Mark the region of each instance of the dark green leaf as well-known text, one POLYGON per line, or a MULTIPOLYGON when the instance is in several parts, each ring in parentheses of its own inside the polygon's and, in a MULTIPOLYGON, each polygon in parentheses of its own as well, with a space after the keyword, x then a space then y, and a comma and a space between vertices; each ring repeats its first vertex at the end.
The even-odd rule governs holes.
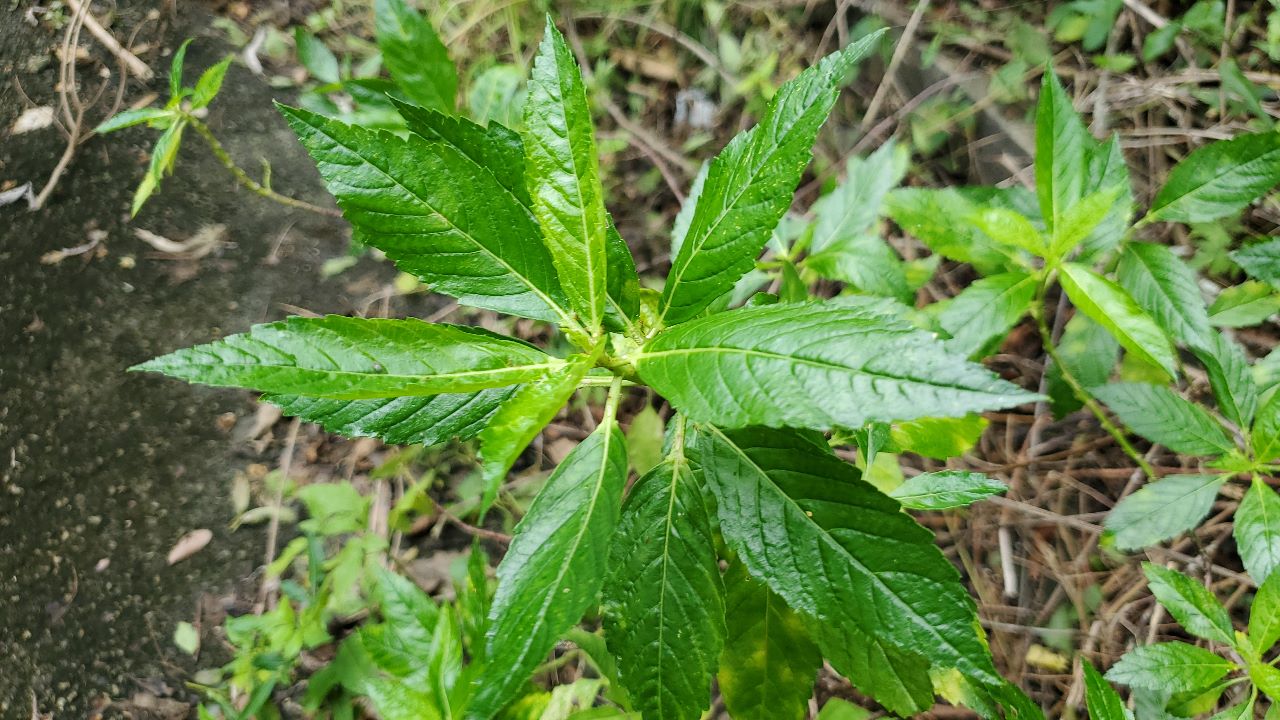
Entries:
POLYGON ((135 370, 156 372, 207 385, 248 388, 276 394, 304 394, 313 397, 349 400, 474 391, 526 382, 549 370, 563 371, 564 361, 549 357, 530 345, 476 328, 408 320, 369 319, 329 316, 320 318, 293 317, 279 322, 255 326, 246 334, 233 335, 213 343, 180 350, 137 366, 135 370))
POLYGON ((469 439, 481 431, 500 404, 516 391, 516 387, 500 387, 469 393, 451 393, 426 396, 411 396, 365 400, 337 400, 295 395, 264 395, 261 399, 279 406, 286 415, 297 416, 308 422, 320 424, 327 431, 349 437, 377 437, 391 444, 410 445, 436 445, 454 438, 469 439))
POLYGON ((440 39, 426 18, 408 6, 405 0, 375 0, 375 35, 386 66, 392 77, 405 94, 422 106, 451 113, 455 108, 458 80, 457 71, 440 39))
POLYGON ((1261 582, 1252 604, 1249 615, 1248 636, 1256 651, 1261 654, 1267 653, 1280 639, 1280 573, 1273 573, 1261 582))
POLYGON ((696 317, 747 273, 793 199, 792 195, 811 156, 812 145, 852 67, 877 44, 883 31, 876 32, 827 57, 778 89, 758 125, 734 138, 711 164, 691 219, 688 232, 674 260, 664 288, 658 315, 659 324, 676 325, 696 317))
POLYGON ((324 83, 338 83, 341 79, 338 59, 326 45, 303 27, 299 26, 295 28, 294 37, 298 60, 312 77, 324 83))
POLYGON ((1169 339, 1157 324, 1136 303, 1124 289, 1082 265, 1065 262, 1060 269, 1060 278, 1063 288, 1074 305, 1089 318, 1106 328, 1126 350, 1141 359, 1164 370, 1169 376, 1176 376, 1176 360, 1169 339))
POLYGON ((1192 347, 1202 347, 1208 343, 1213 333, 1194 272, 1164 245, 1133 242, 1124 247, 1116 273, 1119 283, 1146 312, 1171 336, 1192 347))
POLYGON ((432 285, 435 290, 453 295, 462 303, 541 320, 570 322, 551 258, 529 213, 490 173, 451 145, 428 141, 414 134, 404 139, 385 133, 344 125, 303 110, 280 108, 316 162, 321 174, 363 242, 381 249, 404 270, 432 285))
POLYGON ((1255 476, 1250 487, 1236 512, 1234 532, 1238 551, 1246 570, 1257 582, 1262 583, 1280 566, 1280 496, 1261 477, 1255 476))
POLYGON ((710 512, 681 449, 677 454, 642 477, 630 490, 610 555, 610 569, 602 604, 605 631, 610 651, 618 659, 622 683, 645 718, 697 720, 710 704, 710 687, 725 640, 725 597, 714 548, 710 512))
POLYGON ((1266 132, 1239 136, 1229 140, 1217 141, 1195 150, 1174 167, 1164 185, 1157 194, 1146 220, 1190 223, 1211 221, 1237 214, 1249 204, 1280 182, 1280 133, 1266 132))
POLYGON ((1087 660, 1081 661, 1084 674, 1086 702, 1090 720, 1128 720, 1131 716, 1119 695, 1087 660))
POLYGON ((708 317, 662 332, 646 345, 634 363, 641 378, 695 422, 714 422, 730 428, 752 425, 811 427, 815 429, 858 428, 871 420, 892 421, 934 416, 953 416, 1030 401, 1036 397, 974 365, 947 355, 934 337, 914 328, 877 306, 868 304, 806 303, 743 308, 708 317))
POLYGON ((1004 493, 1008 488, 1004 483, 981 473, 962 471, 938 471, 918 475, 909 479, 889 494, 906 508, 922 510, 941 510, 967 506, 990 496, 1004 493))
POLYGON ((875 667, 877 650, 900 675, 917 679, 931 663, 938 668, 954 668, 985 687, 1001 684, 976 623, 975 607, 954 569, 933 543, 933 535, 901 512, 899 504, 860 480, 857 470, 837 458, 821 438, 793 431, 758 428, 727 432, 708 426, 698 432, 696 459, 717 498, 722 532, 754 577, 760 577, 793 608, 818 622, 816 640, 835 668, 876 699, 893 701, 896 709, 922 700, 916 693, 903 693, 903 687, 918 687, 916 681, 885 687, 884 676, 865 672, 875 667))
POLYGON ((943 343, 946 350, 960 356, 971 357, 997 343, 1027 312, 1035 295, 1036 279, 1021 271, 985 277, 975 282, 946 304, 938 316, 939 325, 952 337, 943 343))
POLYGON ((1114 534, 1116 546, 1122 550, 1135 550, 1159 543, 1195 527, 1211 510, 1219 489, 1226 480, 1226 476, 1172 475, 1148 484, 1121 500, 1107 516, 1104 526, 1114 534))
POLYGON ((1110 681, 1155 691, 1173 692, 1207 687, 1225 676, 1236 667, 1233 663, 1204 649, 1180 642, 1170 642, 1141 646, 1129 652, 1107 672, 1106 677, 1110 681))
POLYGON ((451 115, 436 110, 418 107, 392 97, 392 102, 406 122, 408 129, 428 140, 451 146, 478 166, 489 171, 501 186, 527 207, 533 207, 525 182, 525 162, 523 142, 519 134, 496 122, 492 122, 483 127, 463 117, 451 115))
POLYGON ((1280 238, 1273 239, 1248 245, 1230 253, 1231 258, 1252 278, 1273 284, 1280 283, 1280 238))
POLYGON ((751 578, 743 564, 736 561, 730 563, 725 576, 727 636, 718 674, 719 684, 726 708, 735 720, 803 720, 808 717, 808 703, 822 659, 820 651, 807 634, 804 622, 783 600, 766 586, 751 578))
POLYGON ((589 357, 578 355, 570 358, 568 366, 556 372, 548 372, 528 384, 521 387, 499 407, 479 433, 481 457, 483 461, 481 516, 497 497, 498 490, 509 471, 524 450, 566 403, 592 365, 589 357))
POLYGON ((1143 563, 1143 569, 1149 588, 1158 601, 1183 628, 1193 635, 1230 646, 1234 644, 1234 629, 1227 611, 1207 588, 1199 582, 1176 571, 1150 563, 1143 563))
POLYGON ((553 473, 517 527, 509 549, 498 567, 498 588, 492 607, 485 666, 467 717, 488 719, 512 699, 537 665, 545 659, 563 633, 577 623, 587 608, 596 602, 606 571, 610 542, 619 520, 619 506, 627 473, 627 458, 621 431, 612 417, 606 417, 597 429, 565 458, 553 473))
POLYGON ((1241 347, 1221 333, 1212 333, 1205 347, 1192 349, 1205 366, 1220 412, 1240 428, 1248 428, 1257 412, 1258 393, 1251 369, 1241 347))
POLYGON ((1200 407, 1186 400, 1166 387, 1140 383, 1114 383, 1091 389, 1092 394, 1111 408, 1130 429, 1153 442, 1162 444, 1177 452, 1190 455, 1220 455, 1234 450, 1235 446, 1225 433, 1220 423, 1200 407))
POLYGON ((606 237, 608 221, 604 205, 591 112, 581 74, 567 44, 548 16, 544 36, 534 63, 525 106, 525 123, 527 182, 534 209, 569 303, 589 331, 601 328, 606 294, 606 237))

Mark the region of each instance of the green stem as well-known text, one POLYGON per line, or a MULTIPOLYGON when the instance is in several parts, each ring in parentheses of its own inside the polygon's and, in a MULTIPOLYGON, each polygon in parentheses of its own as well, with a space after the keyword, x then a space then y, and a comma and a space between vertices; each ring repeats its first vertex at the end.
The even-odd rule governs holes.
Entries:
POLYGON ((612 421, 616 419, 618 408, 619 408, 623 378, 615 376, 611 382, 603 417, 604 421, 612 421))
POLYGON ((182 113, 183 119, 204 138, 214 155, 239 183, 259 196, 286 206, 304 210, 330 217, 342 217, 341 212, 334 209, 322 207, 278 193, 257 182, 235 163, 226 150, 207 125, 193 115, 182 113))
POLYGON ((1052 273, 1046 273, 1044 280, 1039 284, 1031 308, 1031 313, 1036 323, 1045 350, 1079 401, 1092 412, 1102 426, 1113 438, 1121 449, 1139 466, 1149 479, 1157 479, 1155 470, 1127 439, 1124 431, 1111 421, 1102 407, 1088 392, 1063 361, 1052 338, 1052 332, 1047 323, 1044 312, 1045 297, 1052 278, 1052 273))

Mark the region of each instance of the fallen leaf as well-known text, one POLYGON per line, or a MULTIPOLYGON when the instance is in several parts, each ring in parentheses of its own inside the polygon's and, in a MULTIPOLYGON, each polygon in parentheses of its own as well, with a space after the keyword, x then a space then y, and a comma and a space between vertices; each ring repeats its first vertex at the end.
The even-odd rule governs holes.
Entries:
POLYGON ((172 565, 190 557, 208 545, 214 535, 210 530, 201 528, 190 532, 183 536, 178 541, 170 550, 167 557, 168 564, 172 565))

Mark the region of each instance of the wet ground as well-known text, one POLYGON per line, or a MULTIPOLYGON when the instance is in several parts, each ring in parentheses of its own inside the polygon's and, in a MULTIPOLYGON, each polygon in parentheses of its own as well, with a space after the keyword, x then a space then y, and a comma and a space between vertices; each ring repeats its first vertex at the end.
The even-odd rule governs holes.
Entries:
MULTIPOLYGON (((178 170, 134 221, 127 219, 133 188, 142 175, 152 130, 138 129, 90 140, 81 149, 44 211, 30 212, 21 204, 0 208, 0 718, 31 717, 31 692, 41 710, 61 718, 86 717, 96 698, 127 696, 183 660, 170 639, 176 621, 192 619, 200 592, 225 590, 251 573, 263 550, 262 534, 251 530, 228 532, 230 477, 250 461, 216 422, 221 413, 252 413, 249 397, 125 372, 126 368, 149 357, 284 316, 286 303, 325 313, 350 310, 341 284, 320 280, 319 265, 345 249, 345 227, 336 221, 284 209, 238 189, 192 133, 178 159, 178 170), (193 265, 150 257, 154 252, 132 235, 138 226, 174 239, 188 237, 208 223, 227 223, 232 246, 193 265), (165 555, 179 537, 193 528, 212 528, 215 537, 205 550, 172 567, 165 555), (94 230, 105 231, 104 249, 45 265, 40 258, 51 251, 83 245, 94 230)), ((10 138, 8 130, 25 104, 9 82, 15 75, 36 104, 52 104, 57 63, 48 59, 61 34, 24 24, 22 14, 31 3, 1 3, 0 13, 0 180, 44 182, 64 144, 54 127, 10 138)), ((237 64, 207 119, 243 166, 257 170, 259 156, 271 158, 275 189, 327 205, 317 175, 271 104, 272 90, 237 64)), ((216 61, 224 48, 212 37, 194 43, 187 57, 191 74, 216 61)), ((198 3, 180 2, 178 27, 208 27, 198 3)), ((154 3, 120 3, 120 26, 131 28, 154 3)), ((126 98, 144 94, 136 85, 126 98)), ((159 71, 169 58, 151 63, 159 71)))

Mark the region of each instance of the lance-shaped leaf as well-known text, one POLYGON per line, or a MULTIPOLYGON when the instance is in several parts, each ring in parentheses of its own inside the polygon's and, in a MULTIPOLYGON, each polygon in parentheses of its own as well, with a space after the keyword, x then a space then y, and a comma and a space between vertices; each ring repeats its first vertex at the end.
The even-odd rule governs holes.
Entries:
POLYGON ((366 319, 338 316, 316 318, 293 318, 253 327, 246 333, 231 336, 215 342, 181 350, 135 366, 135 370, 156 372, 206 385, 248 388, 264 392, 346 400, 466 392, 523 383, 565 364, 522 342, 476 328, 409 320, 366 319))
POLYGON ((695 441, 696 460, 716 496, 723 535, 754 577, 761 578, 795 610, 812 618, 823 631, 814 638, 835 667, 865 691, 877 697, 898 697, 899 687, 882 689, 873 685, 878 677, 856 672, 867 665, 853 656, 866 652, 868 638, 892 654, 895 660, 955 669, 985 687, 1000 684, 977 623, 975 607, 956 572, 933 543, 933 535, 902 513, 899 504, 860 479, 856 468, 838 459, 820 436, 758 427, 732 432, 705 425, 695 441))
POLYGON ((1215 332, 1210 334, 1208 341, 1203 347, 1193 348, 1194 353, 1204 365, 1220 412, 1240 428, 1248 428, 1253 422, 1258 406, 1258 389, 1247 359, 1239 345, 1223 334, 1215 332))
POLYGON ((939 324, 952 337, 943 343, 948 351, 961 356, 969 357, 992 345, 1026 314, 1035 295, 1036 279, 1023 272, 1012 272, 983 278, 975 282, 946 304, 938 315, 939 324))
POLYGON ((1280 133, 1264 132, 1239 136, 1229 140, 1215 142, 1195 150, 1174 167, 1164 185, 1157 194, 1146 220, 1193 223, 1210 221, 1234 215, 1280 182, 1280 133))
POLYGON ((1150 563, 1143 563, 1143 570, 1152 593, 1160 603, 1181 626, 1193 635, 1229 646, 1234 645, 1234 631, 1229 614, 1208 589, 1199 582, 1174 570, 1150 563))
POLYGON ((808 717, 808 703, 822 659, 820 651, 808 635, 802 618, 765 585, 751 578, 741 561, 730 562, 725 578, 725 619, 728 631, 718 675, 719 685, 727 710, 735 720, 803 720, 808 717))
POLYGON ((1255 477, 1236 513, 1234 533, 1238 550, 1246 570, 1257 582, 1262 583, 1280 566, 1280 496, 1260 477, 1255 477))
POLYGON ((881 30, 827 57, 778 89, 758 125, 734 138, 710 164, 687 231, 673 260, 659 308, 659 321, 672 326, 696 317, 748 272, 792 200, 793 193, 811 157, 812 145, 829 112, 850 69, 879 42, 881 30))
POLYGON ((1190 455, 1219 455, 1235 450, 1235 445, 1226 435, 1220 423, 1200 407, 1186 400, 1166 387, 1143 383, 1114 383, 1091 390, 1092 394, 1106 404, 1134 431, 1153 442, 1162 444, 1177 452, 1190 455))
POLYGON ((845 166, 846 177, 834 190, 815 201, 811 210, 815 216, 813 234, 809 247, 811 252, 818 253, 839 240, 860 238, 867 235, 877 236, 877 225, 886 194, 900 183, 908 168, 910 157, 907 147, 890 141, 866 158, 850 157, 845 166))
POLYGON ((525 111, 527 182, 534 209, 569 303, 589 330, 599 329, 603 318, 606 292, 606 237, 608 228, 590 108, 581 74, 566 41, 548 18, 529 82, 525 111))
POLYGON ((517 527, 510 546, 497 571, 498 585, 491 612, 485 665, 468 718, 490 718, 516 695, 537 665, 545 659, 561 635, 570 628, 597 599, 607 568, 610 542, 618 523, 620 501, 627 474, 627 461, 622 432, 612 417, 606 417, 599 427, 567 456, 551 476, 517 527))
POLYGON ((1035 212, 1035 198, 1019 192, 1021 188, 971 188, 934 189, 920 188, 900 188, 888 193, 885 204, 886 212, 903 230, 915 236, 932 251, 950 259, 973 264, 983 275, 1003 272, 1014 266, 1012 259, 1016 255, 1010 249, 997 243, 967 220, 986 207, 998 207, 1035 212))
POLYGON ((440 39, 427 20, 401 0, 375 0, 375 35, 384 63, 400 89, 419 105, 452 113, 455 107, 458 81, 457 71, 440 39))
POLYGON ((1063 288, 1074 305, 1088 317, 1109 330, 1127 351, 1155 366, 1163 369, 1171 376, 1176 376, 1176 362, 1170 341, 1161 329, 1137 304, 1124 289, 1082 265, 1065 262, 1060 269, 1060 277, 1063 288))
POLYGON ((1090 720, 1128 720, 1131 716, 1119 695, 1093 666, 1090 662, 1082 659, 1082 665, 1085 681, 1086 702, 1090 720))
POLYGON ((1170 642, 1141 646, 1129 652, 1106 673, 1106 678, 1110 681, 1148 690, 1173 693, 1192 688, 1205 688, 1224 677, 1236 667, 1233 663, 1207 650, 1181 642, 1170 642))
POLYGON ((1249 612, 1248 636, 1256 651, 1265 655, 1280 638, 1280 574, 1272 573, 1267 579, 1261 582, 1249 612))
POLYGON ((349 126, 300 109, 280 108, 317 164, 318 170, 362 241, 385 252, 403 270, 417 276, 437 290, 457 297, 459 302, 501 312, 555 322, 568 322, 566 304, 550 256, 527 209, 488 171, 449 143, 431 142, 415 134, 402 139, 388 133, 349 126))
POLYGON ((1060 419, 1069 413, 1082 407, 1082 403, 1071 386, 1063 378, 1063 365, 1086 389, 1106 383, 1115 367, 1119 346, 1113 336, 1103 327, 1082 314, 1076 314, 1066 324, 1058 349, 1058 357, 1046 370, 1046 383, 1055 417, 1060 419), (1057 360, 1063 362, 1060 367, 1057 360))
POLYGON ((623 508, 621 521, 610 555, 610 573, 603 592, 604 628, 610 651, 617 658, 622 683, 645 718, 697 720, 710 704, 710 683, 718 663, 725 638, 725 596, 714 548, 710 513, 702 491, 681 450, 652 470, 634 484, 623 508))
MULTIPOLYGON (((1274 284, 1280 283, 1280 238, 1274 238, 1267 241, 1250 244, 1230 253, 1230 257, 1251 277, 1258 280, 1274 284)), ((127 113, 121 113, 118 118, 127 113)), ((96 132, 103 132, 100 128, 96 132)))
POLYGON ((1172 475, 1146 485, 1120 501, 1107 516, 1104 526, 1114 534, 1116 546, 1122 550, 1134 550, 1156 544, 1195 527, 1211 510, 1219 489, 1226 480, 1225 476, 1172 475))
POLYGON ((988 497, 1006 492, 1008 488, 1004 483, 981 473, 962 471, 941 471, 921 474, 909 479, 889 494, 906 508, 924 510, 941 510, 964 507, 988 497))
POLYGON ((634 362, 640 377, 695 422, 713 422, 728 428, 754 425, 806 427, 825 430, 835 427, 857 428, 872 420, 888 421, 950 416, 1032 401, 1037 397, 993 376, 988 370, 947 354, 937 340, 890 314, 883 306, 800 303, 742 308, 708 317, 662 332, 647 344, 634 362))
POLYGON ((1196 274, 1164 245, 1133 242, 1125 247, 1116 271, 1119 283, 1141 307, 1171 336, 1192 347, 1204 346, 1213 334, 1203 299, 1198 288, 1196 274))
POLYGON ((1118 135, 1113 134, 1107 141, 1093 147, 1089 155, 1086 177, 1086 192, 1095 193, 1107 189, 1119 188, 1119 193, 1105 216, 1083 241, 1080 258, 1088 260, 1112 249, 1123 240, 1129 227, 1133 211, 1133 198, 1129 170, 1125 162, 1118 135))
POLYGON ((469 439, 479 432, 502 403, 516 391, 516 386, 487 389, 472 393, 449 393, 427 396, 410 396, 361 400, 337 400, 298 395, 267 394, 260 399, 275 404, 287 415, 300 417, 304 421, 321 425, 327 431, 349 437, 375 437, 392 444, 407 445, 436 445, 454 438, 469 439))
POLYGON ((1084 196, 1088 175, 1089 156, 1096 142, 1088 132, 1055 74, 1050 70, 1044 74, 1036 112, 1036 138, 1035 167, 1036 189, 1046 226, 1052 232, 1063 215, 1084 196))
POLYGON ((554 372, 548 372, 520 388, 499 407, 479 434, 481 458, 483 462, 481 516, 491 506, 506 475, 527 446, 555 416, 576 389, 592 365, 591 359, 583 354, 570 357, 566 366, 554 372))

